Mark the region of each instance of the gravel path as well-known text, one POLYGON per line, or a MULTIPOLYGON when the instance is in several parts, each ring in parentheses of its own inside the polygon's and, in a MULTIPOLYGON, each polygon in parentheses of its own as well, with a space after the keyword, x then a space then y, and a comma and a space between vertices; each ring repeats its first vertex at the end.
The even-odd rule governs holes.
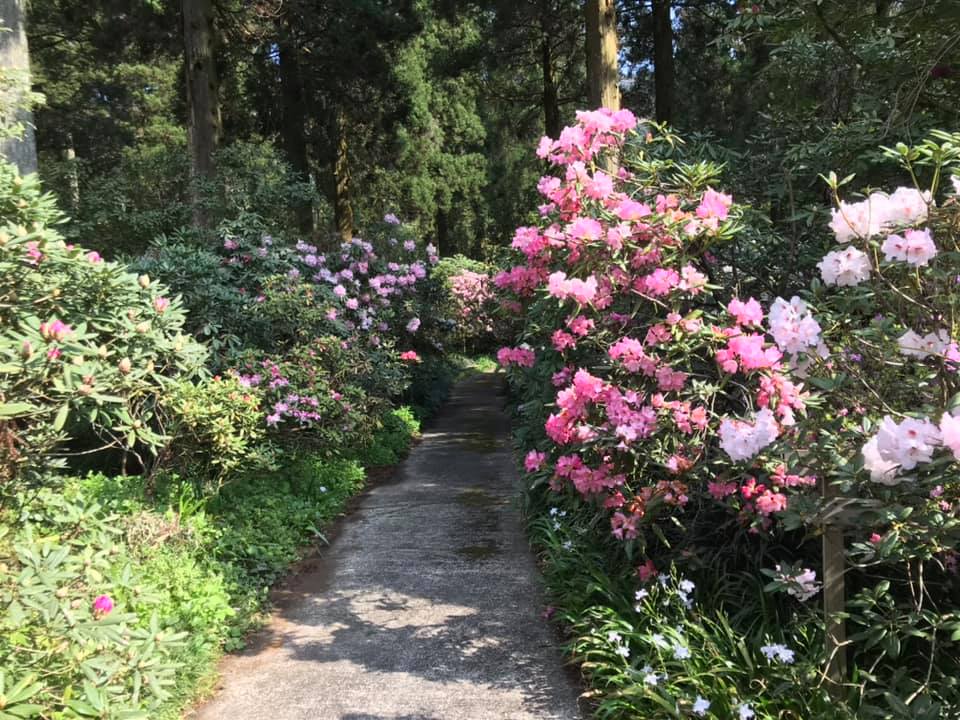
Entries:
POLYGON ((360 500, 321 559, 291 582, 269 627, 246 652, 223 661, 220 692, 192 716, 206 720, 579 720, 576 679, 564 665, 555 634, 540 618, 543 606, 537 571, 513 500, 518 479, 510 453, 507 418, 502 410, 501 377, 491 374, 474 376, 458 384, 449 404, 390 481, 374 486, 360 500))

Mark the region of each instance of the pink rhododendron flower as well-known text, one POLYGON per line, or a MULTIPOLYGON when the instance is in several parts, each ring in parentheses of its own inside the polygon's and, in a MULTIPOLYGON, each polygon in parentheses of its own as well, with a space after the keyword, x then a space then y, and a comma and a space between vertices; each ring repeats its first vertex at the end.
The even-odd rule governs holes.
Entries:
POLYGON ((738 324, 760 326, 763 320, 764 314, 760 303, 751 297, 745 302, 735 298, 727 304, 727 310, 735 319, 738 324))
POLYGON ((679 289, 689 292, 693 295, 699 294, 707 284, 707 277, 691 265, 686 265, 681 271, 681 280, 679 284, 679 289))
POLYGON ((821 276, 825 284, 841 286, 854 286, 870 278, 871 264, 868 255, 853 247, 849 247, 841 251, 833 251, 827 254, 817 266, 821 272, 821 276))
POLYGON ((401 353, 400 357, 401 361, 417 363, 421 362, 421 359, 417 352, 413 350, 409 350, 401 353))
POLYGON ((666 295, 680 285, 681 278, 678 272, 671 268, 658 268, 650 274, 639 278, 635 281, 634 285, 639 292, 650 295, 654 297, 660 297, 666 295))
POLYGON ((732 197, 709 188, 705 192, 699 205, 696 210, 697 217, 703 219, 714 219, 722 221, 727 219, 729 208, 732 203, 732 197))
POLYGON ((645 563, 637 567, 637 573, 641 582, 645 583, 657 576, 658 570, 651 559, 647 559, 645 563))
POLYGON ((527 472, 534 472, 540 469, 546 461, 546 454, 532 449, 526 456, 524 462, 524 466, 527 472))
POLYGON ((937 248, 928 229, 917 230, 909 229, 902 236, 895 234, 889 235, 883 243, 881 247, 887 261, 898 261, 905 262, 918 267, 927 266, 929 262, 937 253, 937 248))
POLYGON ((576 347, 576 338, 572 335, 557 328, 553 333, 551 337, 551 342, 555 350, 562 352, 568 349, 576 347))
POLYGON ((497 358, 500 365, 504 367, 514 364, 523 367, 533 367, 535 360, 535 355, 533 351, 528 348, 521 347, 515 348, 504 347, 499 350, 497 354, 497 358))
POLYGON ((666 366, 661 366, 656 372, 656 376, 659 389, 665 392, 682 390, 687 377, 687 373, 680 371, 676 371, 666 366))
POLYGON ((585 336, 594 328, 595 324, 593 320, 582 316, 576 316, 568 319, 566 323, 571 332, 578 336, 585 336))
POLYGON ((612 534, 619 539, 634 539, 639 535, 638 524, 641 518, 635 514, 626 515, 621 512, 616 512, 611 518, 611 522, 612 534))
POLYGON ((153 301, 153 306, 155 310, 158 314, 162 314, 168 309, 170 304, 170 300, 164 297, 156 297, 153 301))
POLYGON ((598 171, 584 184, 584 194, 588 197, 598 200, 603 200, 612 194, 614 189, 613 180, 610 176, 602 171, 598 171))
POLYGON ((737 372, 738 368, 745 370, 751 370, 768 369, 777 367, 782 357, 781 352, 775 347, 766 347, 764 336, 757 334, 731 336, 727 348, 717 351, 716 358, 723 370, 730 373, 737 372))
POLYGON ((72 328, 68 325, 57 319, 53 319, 40 325, 39 330, 42 337, 49 342, 52 341, 62 341, 73 332, 72 328))
POLYGON ((785 495, 770 490, 766 490, 762 493, 754 498, 754 503, 758 511, 763 515, 768 515, 785 510, 787 506, 787 499, 785 495))
POLYGON ((645 353, 643 343, 633 338, 625 337, 612 344, 608 350, 608 354, 611 359, 622 363, 625 368, 631 372, 641 371, 646 375, 652 377, 656 371, 656 361, 645 353))
POLYGON ((651 208, 647 205, 628 198, 625 198, 617 204, 613 212, 622 220, 636 221, 651 214, 652 212, 651 208))
POLYGON ((737 492, 738 486, 736 482, 716 482, 710 481, 708 484, 708 491, 717 501, 721 501, 737 492))
POLYGON ((597 294, 597 281, 595 277, 591 276, 584 280, 568 278, 564 272, 559 271, 550 275, 548 281, 548 291, 551 296, 563 299, 572 298, 581 304, 589 304, 597 294))

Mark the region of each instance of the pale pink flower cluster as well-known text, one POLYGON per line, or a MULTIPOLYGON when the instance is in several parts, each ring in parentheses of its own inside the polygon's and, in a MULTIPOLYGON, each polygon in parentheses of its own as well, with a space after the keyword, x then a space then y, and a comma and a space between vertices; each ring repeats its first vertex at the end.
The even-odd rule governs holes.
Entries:
POLYGON ((852 246, 840 251, 830 251, 817 266, 826 285, 849 286, 854 286, 870 278, 871 266, 869 256, 852 246))
POLYGON ((902 236, 897 234, 890 234, 883 243, 881 247, 887 261, 898 261, 905 262, 918 267, 927 266, 930 260, 938 254, 929 229, 907 229, 902 236))
POLYGON ((926 220, 931 197, 929 192, 923 193, 914 188, 899 187, 889 196, 882 193, 873 193, 865 200, 855 203, 840 202, 840 207, 832 211, 830 227, 834 232, 838 242, 845 243, 858 238, 868 238, 889 229, 917 224, 926 220))
POLYGON ((777 344, 783 352, 792 353, 804 352, 811 347, 816 347, 820 340, 821 327, 813 317, 806 303, 797 296, 793 296, 789 302, 779 297, 773 302, 769 312, 769 325, 771 334, 777 344))
POLYGON ((742 420, 727 418, 722 419, 719 429, 720 445, 733 461, 737 462, 750 459, 756 455, 764 448, 776 440, 780 433, 780 429, 772 411, 765 408, 756 413, 755 422, 751 424, 742 420))
POLYGON ((563 299, 571 298, 581 304, 589 304, 597 294, 597 279, 591 275, 586 281, 574 278, 568 278, 564 272, 559 271, 550 275, 548 281, 548 291, 551 296, 563 299))
POLYGON ((909 328, 905 333, 898 338, 898 346, 902 355, 922 360, 930 356, 946 357, 952 360, 959 359, 956 343, 953 343, 946 329, 941 329, 936 332, 931 332, 921 336, 909 328))
POLYGON ((787 585, 787 592, 802 602, 806 601, 818 594, 822 588, 822 584, 816 580, 816 571, 809 569, 804 569, 793 574, 788 573, 782 570, 778 564, 776 568, 777 575, 775 576, 776 580, 787 585))
POLYGON ((898 423, 889 416, 884 416, 877 433, 863 446, 862 453, 865 467, 870 473, 872 481, 887 485, 895 485, 902 481, 897 475, 899 470, 908 471, 914 469, 918 464, 930 462, 935 451, 943 441, 938 427, 928 420, 908 418, 898 423))

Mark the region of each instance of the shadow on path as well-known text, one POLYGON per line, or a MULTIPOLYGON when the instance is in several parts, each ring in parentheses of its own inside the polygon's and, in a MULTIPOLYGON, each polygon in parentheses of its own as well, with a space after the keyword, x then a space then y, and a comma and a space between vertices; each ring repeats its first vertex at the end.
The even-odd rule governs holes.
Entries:
POLYGON ((537 572, 514 503, 518 478, 511 456, 500 375, 477 375, 458 384, 448 405, 396 473, 394 480, 374 487, 364 495, 323 557, 285 587, 270 625, 244 653, 224 660, 220 693, 194 715, 201 720, 574 720, 580 718, 575 680, 565 667, 553 633, 541 620, 542 601, 537 572))

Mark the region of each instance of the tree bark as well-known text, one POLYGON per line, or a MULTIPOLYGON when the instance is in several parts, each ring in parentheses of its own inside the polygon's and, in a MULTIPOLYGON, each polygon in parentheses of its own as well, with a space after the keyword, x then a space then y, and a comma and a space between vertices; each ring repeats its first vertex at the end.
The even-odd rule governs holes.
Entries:
POLYGON ((351 201, 351 180, 349 166, 349 149, 347 132, 348 120, 344 111, 338 108, 336 112, 335 125, 335 157, 333 166, 334 174, 334 207, 337 232, 341 242, 348 242, 353 239, 354 223, 354 216, 351 201))
POLYGON ((618 49, 615 0, 586 0, 585 9, 588 101, 593 109, 604 107, 615 110, 620 108, 618 49))
POLYGON ((674 91, 675 75, 673 45, 673 30, 671 16, 671 0, 652 0, 653 18, 654 50, 655 113, 658 122, 672 123, 674 108, 674 91))
POLYGON ((439 256, 444 257, 451 255, 449 232, 449 222, 448 213, 443 207, 438 204, 436 216, 437 247, 439 256))
POLYGON ((209 220, 202 206, 200 188, 203 181, 212 178, 214 173, 214 153, 219 143, 222 130, 222 121, 219 100, 219 85, 215 62, 216 34, 212 0, 181 0, 184 26, 185 70, 187 93, 187 101, 194 203, 194 222, 198 227, 207 228, 209 220))
POLYGON ((5 125, 21 124, 23 131, 22 136, 5 139, 0 143, 0 156, 17 166, 21 175, 37 172, 38 167, 36 143, 32 114, 29 107, 24 107, 24 95, 30 88, 29 50, 25 27, 25 0, 0 0, 0 23, 5 29, 0 35, 0 66, 3 72, 5 84, 9 83, 15 90, 9 99, 11 105, 1 109, 7 115, 2 119, 5 125))
POLYGON ((558 92, 554 74, 554 66, 551 45, 551 37, 549 21, 550 8, 545 0, 541 4, 541 59, 543 82, 543 88, 542 101, 544 114, 545 134, 552 139, 557 139, 562 129, 558 92))
POLYGON ((68 180, 69 192, 69 198, 71 210, 74 215, 78 214, 80 207, 80 197, 79 174, 73 137, 72 133, 67 133, 66 138, 66 146, 63 152, 63 158, 65 163, 68 180))
MULTIPOLYGON (((310 178, 307 146, 305 132, 304 96, 300 65, 296 47, 290 41, 282 41, 279 48, 280 73, 282 101, 282 139, 288 161, 300 180, 308 182, 310 178)), ((306 201, 295 208, 298 229, 303 233, 312 235, 314 231, 313 209, 310 202, 306 201)))

